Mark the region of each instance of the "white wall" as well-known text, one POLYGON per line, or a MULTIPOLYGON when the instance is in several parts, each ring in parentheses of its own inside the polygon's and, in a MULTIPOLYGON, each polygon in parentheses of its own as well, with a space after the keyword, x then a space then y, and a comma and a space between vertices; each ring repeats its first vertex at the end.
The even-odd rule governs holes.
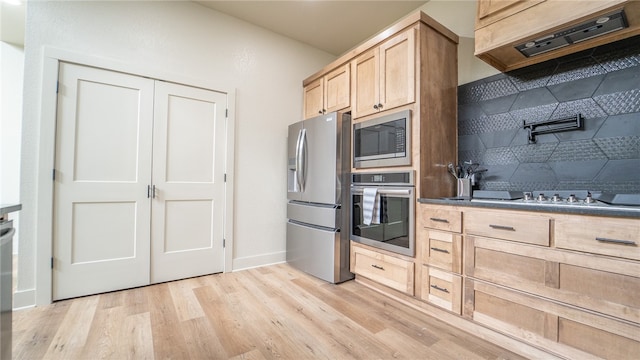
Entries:
MULTIPOLYGON (((42 137, 53 138, 54 134, 41 134, 41 104, 54 94, 42 93, 44 48, 55 48, 143 68, 149 73, 172 74, 179 79, 199 79, 207 83, 220 84, 219 90, 236 90, 235 184, 235 214, 233 261, 234 270, 285 261, 286 145, 287 125, 300 119, 302 111, 302 80, 333 60, 334 56, 190 2, 28 2, 25 55, 24 116, 22 150, 22 210, 21 242, 26 244, 20 255, 25 267, 19 269, 21 306, 28 306, 30 301, 42 303, 42 294, 37 294, 35 270, 37 226, 42 226, 37 215, 48 209, 38 209, 39 195, 47 189, 38 185, 47 175, 38 172, 38 164, 48 159, 39 158, 42 137)), ((37 245, 42 246, 51 239, 40 239, 37 245)))
MULTIPOLYGON (((24 68, 24 48, 0 41, 0 204, 16 204, 20 202, 20 156, 23 82, 24 68)), ((15 227, 19 229, 19 212, 10 215, 15 227)), ((13 252, 17 254, 19 231, 14 236, 13 252)))

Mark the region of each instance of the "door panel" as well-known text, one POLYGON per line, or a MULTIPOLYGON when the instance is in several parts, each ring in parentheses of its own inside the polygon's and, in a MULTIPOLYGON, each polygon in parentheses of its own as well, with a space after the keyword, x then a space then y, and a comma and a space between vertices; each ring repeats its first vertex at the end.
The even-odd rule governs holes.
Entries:
POLYGON ((71 258, 71 264, 77 264, 101 261, 108 261, 112 259, 130 259, 135 257, 135 245, 136 239, 132 237, 135 233, 135 218, 136 206, 135 202, 104 202, 100 203, 73 203, 71 258), (97 244, 108 244, 108 246, 94 246, 97 244))
POLYGON ((83 79, 77 83, 77 118, 81 120, 76 123, 76 144, 74 154, 76 159, 74 175, 74 180, 91 181, 136 181, 137 173, 136 157, 130 155, 136 153, 138 145, 137 140, 138 136, 136 116, 139 107, 138 98, 138 89, 127 88, 116 84, 107 84, 94 82, 83 79), (115 148, 114 144, 121 144, 115 148))
POLYGON ((201 101, 175 96, 168 96, 167 133, 166 147, 170 151, 166 151, 166 181, 172 183, 186 182, 205 183, 213 183, 213 170, 215 151, 214 147, 215 131, 215 122, 208 119, 209 115, 215 116, 216 103, 201 101))
POLYGON ((354 87, 352 106, 353 118, 361 117, 378 112, 373 106, 378 104, 380 96, 379 89, 379 50, 375 49, 363 55, 353 61, 353 67, 352 72, 354 87))
POLYGON ((61 63, 59 70, 60 89, 58 99, 56 147, 56 176, 54 186, 54 208, 53 255, 55 262, 53 273, 53 300, 144 285, 149 283, 150 211, 146 185, 151 184, 151 143, 153 107, 153 80, 79 65, 61 63))
POLYGON ((155 192, 152 203, 151 282, 155 283, 219 272, 223 270, 224 171, 225 127, 226 94, 158 81, 155 90, 153 177, 155 192))
POLYGON ((165 239, 163 252, 167 253, 183 251, 187 251, 193 249, 208 249, 213 246, 212 241, 214 228, 222 224, 213 224, 213 202, 208 200, 195 200, 193 201, 165 201, 165 220, 170 220, 165 223, 165 239), (201 229, 204 231, 191 232, 191 229, 201 229), (185 234, 191 234, 186 237, 185 234))

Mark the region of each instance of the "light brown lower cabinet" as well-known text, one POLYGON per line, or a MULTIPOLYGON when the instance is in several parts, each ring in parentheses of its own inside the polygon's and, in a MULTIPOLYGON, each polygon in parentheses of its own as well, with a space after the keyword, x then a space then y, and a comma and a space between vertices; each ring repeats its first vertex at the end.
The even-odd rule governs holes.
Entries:
POLYGON ((621 218, 608 218, 589 216, 573 216, 559 213, 555 218, 555 246, 559 248, 616 257, 640 261, 640 220, 621 218))
POLYGON ((362 278, 384 285, 382 291, 396 290, 393 296, 450 321, 466 331, 484 333, 498 343, 513 341, 509 349, 531 357, 531 348, 547 353, 549 358, 590 359, 637 359, 640 355, 640 228, 640 222, 634 218, 608 217, 495 209, 468 208, 419 204, 416 213, 416 258, 380 253, 359 244, 352 244, 352 271, 362 278))
POLYGON ((635 359, 640 353, 640 328, 637 324, 609 317, 528 294, 476 280, 465 278, 464 315, 476 322, 562 355, 577 359, 605 358, 610 359, 635 359))
POLYGON ((632 261, 525 244, 473 236, 465 236, 465 275, 497 284, 595 311, 629 321, 640 323, 640 263, 632 261))
POLYGON ((419 229, 417 236, 419 244, 421 260, 425 263, 454 273, 461 274, 462 268, 462 235, 454 233, 440 231, 428 229, 419 229))
POLYGON ((414 295, 414 263, 400 258, 384 254, 377 251, 373 251, 352 242, 351 248, 350 269, 353 273, 365 277, 396 290, 403 292, 410 295, 414 295))
POLYGON ((462 277, 454 274, 424 265, 422 267, 422 282, 420 298, 425 301, 460 315, 462 308, 462 277))

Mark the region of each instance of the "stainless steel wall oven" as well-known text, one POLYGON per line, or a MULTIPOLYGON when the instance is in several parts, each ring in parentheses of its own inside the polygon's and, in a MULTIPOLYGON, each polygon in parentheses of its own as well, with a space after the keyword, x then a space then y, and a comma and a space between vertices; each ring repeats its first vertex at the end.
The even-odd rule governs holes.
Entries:
POLYGON ((385 172, 381 173, 352 173, 350 228, 350 239, 357 242, 408 256, 415 256, 414 220, 415 202, 415 189, 413 172, 385 172))

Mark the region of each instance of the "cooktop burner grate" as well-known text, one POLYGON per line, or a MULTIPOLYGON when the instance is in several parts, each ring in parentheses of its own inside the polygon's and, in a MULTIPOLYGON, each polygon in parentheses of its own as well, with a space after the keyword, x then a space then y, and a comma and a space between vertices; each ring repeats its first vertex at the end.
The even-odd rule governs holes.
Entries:
POLYGON ((613 205, 632 206, 640 206, 640 194, 615 194, 598 192, 585 190, 547 190, 525 191, 478 190, 473 192, 473 199, 479 201, 490 201, 509 202, 529 204, 533 205, 537 204, 544 205, 570 205, 607 206, 613 205))

